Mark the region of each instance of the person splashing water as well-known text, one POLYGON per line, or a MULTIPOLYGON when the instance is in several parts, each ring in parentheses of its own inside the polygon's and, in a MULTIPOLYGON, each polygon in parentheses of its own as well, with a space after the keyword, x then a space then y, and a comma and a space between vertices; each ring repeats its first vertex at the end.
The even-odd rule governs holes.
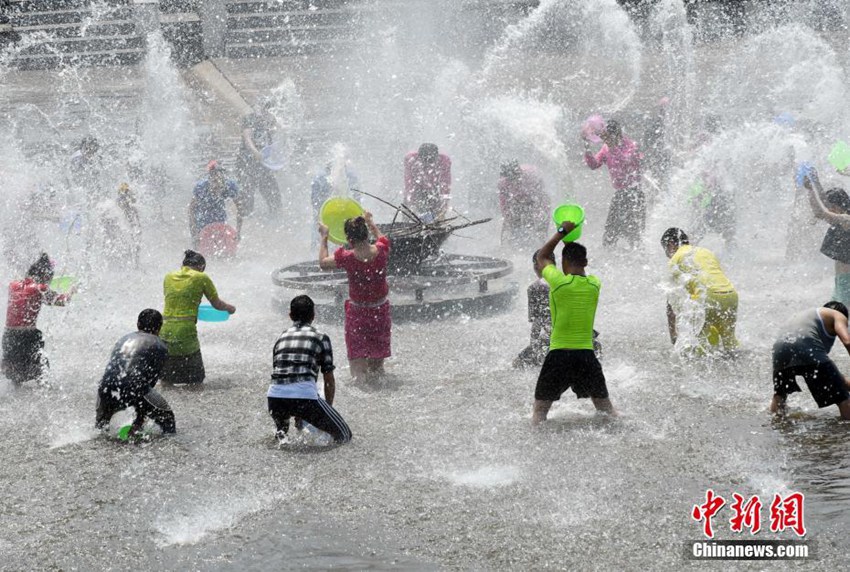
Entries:
POLYGON ((331 257, 328 253, 328 229, 324 224, 319 227, 321 238, 319 257, 320 267, 324 270, 343 268, 348 274, 350 299, 345 302, 345 340, 353 378, 358 382, 372 382, 384 374, 384 359, 391 356, 391 333, 392 325, 390 304, 388 299, 387 266, 390 250, 390 239, 382 234, 373 221, 372 214, 367 211, 363 216, 347 220, 343 228, 352 249, 338 248, 331 257), (376 240, 373 246, 369 241, 370 231, 376 240))

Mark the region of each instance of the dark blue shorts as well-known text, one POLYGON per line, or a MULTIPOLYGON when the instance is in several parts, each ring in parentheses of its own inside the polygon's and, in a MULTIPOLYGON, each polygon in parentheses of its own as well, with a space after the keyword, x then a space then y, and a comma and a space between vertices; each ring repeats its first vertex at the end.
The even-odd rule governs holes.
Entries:
POLYGON ((817 404, 821 408, 840 403, 850 398, 850 392, 847 387, 843 376, 833 362, 831 361, 811 365, 791 367, 773 371, 774 394, 782 396, 802 391, 796 381, 796 376, 802 376, 817 404))

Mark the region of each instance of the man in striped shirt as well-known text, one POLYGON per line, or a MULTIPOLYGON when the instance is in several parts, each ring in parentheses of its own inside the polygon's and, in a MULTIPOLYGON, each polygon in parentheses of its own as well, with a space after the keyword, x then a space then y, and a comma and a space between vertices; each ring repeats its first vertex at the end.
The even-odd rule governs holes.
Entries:
POLYGON ((345 443, 351 440, 351 431, 339 413, 332 407, 335 391, 334 367, 331 343, 329 337, 312 326, 315 315, 314 302, 306 294, 294 297, 290 304, 290 317, 295 323, 278 338, 273 351, 273 370, 271 384, 267 394, 269 411, 276 425, 276 436, 283 442, 286 438, 291 417, 302 420, 331 435, 336 443, 345 443), (323 375, 325 400, 320 397, 317 390, 317 380, 320 370, 323 375))

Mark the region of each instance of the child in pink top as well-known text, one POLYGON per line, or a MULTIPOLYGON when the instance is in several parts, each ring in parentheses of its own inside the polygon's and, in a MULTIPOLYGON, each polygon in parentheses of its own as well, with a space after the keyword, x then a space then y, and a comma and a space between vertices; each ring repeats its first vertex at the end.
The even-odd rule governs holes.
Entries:
POLYGON ((384 373, 383 360, 391 355, 391 309, 388 299, 387 266, 390 249, 390 240, 382 234, 373 221, 371 213, 366 212, 364 216, 347 220, 344 229, 351 248, 338 248, 331 257, 328 253, 328 228, 323 225, 318 226, 321 238, 319 259, 321 268, 326 270, 338 268, 346 270, 349 281, 349 299, 345 304, 345 339, 352 376, 357 381, 370 381, 384 373), (369 242, 369 231, 377 238, 374 245, 369 242))
POLYGON ((644 194, 641 188, 642 168, 641 164, 642 156, 636 143, 623 135, 621 125, 616 121, 610 119, 600 136, 604 144, 597 154, 592 155, 586 142, 585 162, 592 169, 597 169, 603 165, 607 165, 612 184, 615 189, 605 226, 604 242, 605 246, 613 246, 621 237, 627 239, 634 248, 639 243, 645 224, 646 207, 644 194))

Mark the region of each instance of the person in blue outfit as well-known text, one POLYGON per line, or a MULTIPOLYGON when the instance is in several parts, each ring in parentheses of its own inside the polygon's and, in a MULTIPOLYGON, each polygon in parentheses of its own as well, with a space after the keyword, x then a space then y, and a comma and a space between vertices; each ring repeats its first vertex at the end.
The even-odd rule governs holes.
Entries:
POLYGON ((138 331, 126 335, 119 339, 114 347, 99 386, 96 413, 96 428, 106 430, 113 415, 122 410, 133 407, 136 415, 130 431, 130 437, 142 429, 146 418, 150 418, 158 424, 164 433, 176 433, 175 417, 168 403, 154 388, 161 374, 167 355, 167 347, 158 335, 163 322, 162 314, 154 309, 145 309, 139 315, 137 321, 138 331))
POLYGON ((196 183, 191 201, 189 205, 189 213, 190 231, 194 248, 198 248, 202 229, 211 224, 227 222, 226 200, 233 200, 236 208, 236 227, 237 241, 241 234, 243 215, 243 206, 238 187, 234 181, 226 177, 226 172, 217 160, 212 160, 207 167, 207 176, 196 183))

